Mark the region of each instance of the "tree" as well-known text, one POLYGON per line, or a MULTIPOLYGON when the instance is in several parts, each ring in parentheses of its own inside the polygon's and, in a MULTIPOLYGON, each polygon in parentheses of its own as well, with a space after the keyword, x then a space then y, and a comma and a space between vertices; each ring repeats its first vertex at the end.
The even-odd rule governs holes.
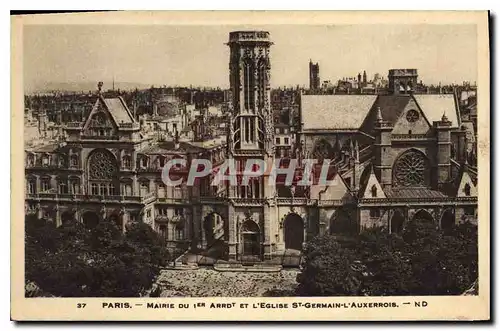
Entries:
POLYGON ((162 248, 160 239, 153 230, 144 224, 131 227, 131 232, 124 236, 113 222, 105 220, 92 229, 85 228, 81 222, 69 222, 57 228, 50 222, 39 220, 34 217, 26 217, 26 280, 34 282, 41 290, 56 296, 69 297, 134 297, 139 295, 150 288, 161 267, 168 261, 168 253, 162 248))
POLYGON ((329 236, 314 239, 306 245, 304 252, 303 271, 297 279, 299 284, 297 294, 313 296, 320 295, 349 295, 360 294, 381 296, 392 295, 456 295, 465 292, 477 278, 477 226, 470 224, 457 225, 448 232, 443 232, 430 223, 420 222, 411 222, 402 235, 390 234, 383 228, 368 229, 350 238, 329 236))
POLYGON ((350 280, 351 273, 350 268, 350 264, 352 260, 352 253, 349 249, 343 248, 340 244, 335 241, 333 236, 326 235, 322 237, 317 237, 307 243, 303 255, 302 265, 303 271, 296 277, 299 284, 297 291, 299 295, 310 296, 340 296, 352 294, 354 290, 350 280))

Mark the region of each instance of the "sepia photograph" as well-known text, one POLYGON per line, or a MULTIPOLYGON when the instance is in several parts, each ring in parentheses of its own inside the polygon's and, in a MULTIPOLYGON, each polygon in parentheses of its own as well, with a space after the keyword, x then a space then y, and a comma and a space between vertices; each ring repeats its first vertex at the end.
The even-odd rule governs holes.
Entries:
POLYGON ((160 319, 208 319, 275 319, 268 312, 306 319, 363 319, 383 319, 452 319, 489 319, 489 66, 488 12, 432 13, 324 13, 318 16, 297 13, 296 23, 284 13, 222 14, 203 12, 182 15, 164 12, 152 17, 123 13, 31 15, 13 19, 13 67, 22 69, 22 78, 13 80, 12 147, 19 155, 13 164, 12 253, 18 265, 12 267, 13 299, 19 318, 98 319, 112 312, 119 319, 143 319, 168 310, 172 315, 160 319), (63 312, 29 310, 36 302, 51 305, 60 302, 63 312), (443 304, 431 300, 448 300, 448 312, 437 316, 443 304), (456 317, 452 304, 462 306, 456 317), (276 23, 265 15, 278 15, 276 23))

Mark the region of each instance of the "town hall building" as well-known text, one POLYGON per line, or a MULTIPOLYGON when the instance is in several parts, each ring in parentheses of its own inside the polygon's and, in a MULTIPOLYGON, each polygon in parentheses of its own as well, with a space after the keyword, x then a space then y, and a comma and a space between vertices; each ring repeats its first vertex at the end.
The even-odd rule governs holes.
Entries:
POLYGON ((187 166, 174 169, 178 176, 185 176, 194 158, 210 159, 216 168, 227 159, 234 159, 240 176, 247 159, 261 159, 268 164, 276 160, 275 132, 270 96, 271 86, 270 33, 263 31, 236 31, 229 34, 229 69, 231 101, 226 116, 227 136, 208 138, 203 135, 203 120, 195 121, 193 139, 184 139, 176 132, 175 137, 155 138, 144 135, 138 122, 121 98, 106 98, 98 91, 92 111, 83 122, 68 123, 63 138, 55 143, 25 149, 26 171, 26 213, 54 221, 58 226, 73 219, 91 227, 105 220, 112 220, 123 232, 131 222, 145 222, 161 235, 171 247, 194 253, 213 252, 218 260, 251 262, 274 261, 279 264, 283 256, 299 255, 304 243, 316 236, 326 234, 349 235, 377 225, 397 234, 411 222, 428 222, 441 229, 466 221, 477 222, 477 167, 469 161, 470 147, 454 94, 421 95, 412 93, 412 82, 416 80, 416 70, 393 70, 388 80, 394 85, 388 95, 302 95, 300 101, 300 123, 292 158, 330 160, 329 186, 298 187, 296 180, 292 187, 269 185, 269 175, 254 178, 245 186, 210 186, 214 173, 192 186, 167 187, 162 181, 161 172, 167 161, 184 158, 187 166))

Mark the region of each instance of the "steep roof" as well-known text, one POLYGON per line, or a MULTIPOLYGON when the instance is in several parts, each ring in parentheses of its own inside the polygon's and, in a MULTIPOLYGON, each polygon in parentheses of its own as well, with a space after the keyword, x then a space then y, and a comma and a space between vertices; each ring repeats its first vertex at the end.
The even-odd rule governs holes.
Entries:
POLYGON ((49 143, 51 144, 46 144, 35 146, 29 151, 34 152, 40 153, 43 152, 51 153, 49 152, 54 152, 59 149, 59 144, 55 143, 49 143))
POLYGON ((146 147, 140 151, 140 153, 147 154, 168 154, 173 153, 196 152, 200 152, 205 149, 192 145, 191 143, 187 142, 180 141, 178 149, 175 148, 175 141, 165 141, 163 142, 159 142, 156 144, 146 147))
POLYGON ((380 110, 383 120, 388 121, 392 125, 394 125, 401 115, 412 96, 406 95, 379 95, 376 100, 363 122, 361 126, 361 131, 368 133, 373 135, 374 131, 373 129, 376 119, 379 106, 380 110))
POLYGON ((117 98, 102 98, 109 112, 118 126, 121 123, 133 123, 134 121, 133 117, 125 103, 123 99, 121 97, 117 98))
POLYGON ((386 189, 385 192, 388 198, 402 199, 415 198, 440 198, 447 197, 445 194, 439 191, 433 190, 426 188, 410 188, 406 189, 386 189))
POLYGON ((417 94, 413 96, 431 125, 435 121, 440 121, 444 113, 448 119, 452 123, 452 127, 459 127, 459 121, 458 108, 455 101, 455 96, 452 94, 417 94))
POLYGON ((373 171, 373 167, 371 162, 364 170, 360 178, 360 183, 359 198, 386 198, 386 196, 374 172, 373 171), (376 197, 373 197, 371 193, 371 189, 374 185, 377 189, 376 191, 377 193, 376 197))
POLYGON ((376 95, 301 95, 301 120, 304 130, 317 130, 340 129, 358 129, 368 113, 377 97, 376 95))

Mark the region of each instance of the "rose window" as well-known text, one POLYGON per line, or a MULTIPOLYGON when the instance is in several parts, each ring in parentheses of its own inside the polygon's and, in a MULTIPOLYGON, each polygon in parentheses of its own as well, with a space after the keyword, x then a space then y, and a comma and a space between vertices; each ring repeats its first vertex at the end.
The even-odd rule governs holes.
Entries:
POLYGON ((394 168, 394 184, 400 186, 424 186, 426 181, 427 173, 428 169, 426 160, 424 156, 420 153, 415 151, 410 151, 401 156, 396 162, 394 168))
POLYGON ((98 151, 93 153, 90 157, 89 162, 89 179, 106 179, 110 180, 114 177, 117 170, 116 163, 113 157, 109 152, 105 151, 98 151))
POLYGON ((415 110, 412 109, 407 112, 406 117, 407 121, 412 123, 417 121, 419 117, 419 113, 415 110))

